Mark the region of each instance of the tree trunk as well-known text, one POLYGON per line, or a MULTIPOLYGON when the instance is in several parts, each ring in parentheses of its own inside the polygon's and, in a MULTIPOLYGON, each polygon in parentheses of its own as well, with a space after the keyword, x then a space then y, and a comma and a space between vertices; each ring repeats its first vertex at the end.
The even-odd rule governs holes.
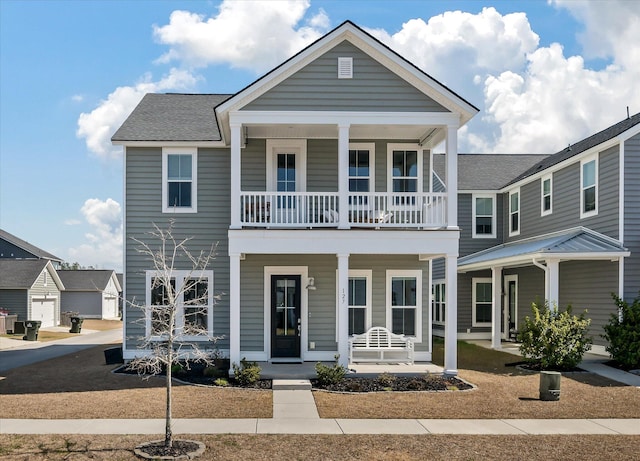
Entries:
POLYGON ((166 411, 165 434, 165 447, 172 448, 173 439, 172 434, 172 375, 173 353, 172 346, 171 343, 168 347, 168 356, 166 374, 166 411))

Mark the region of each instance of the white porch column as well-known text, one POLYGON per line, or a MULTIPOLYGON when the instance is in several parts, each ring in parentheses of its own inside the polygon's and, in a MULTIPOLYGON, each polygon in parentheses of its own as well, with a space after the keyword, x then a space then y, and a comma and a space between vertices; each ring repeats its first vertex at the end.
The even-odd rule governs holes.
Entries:
POLYGON ((240 221, 241 215, 240 192, 241 194, 241 129, 242 125, 239 123, 230 123, 231 137, 231 163, 230 161, 231 171, 230 189, 231 197, 231 216, 230 229, 241 229, 241 223, 240 221))
POLYGON ((501 331, 502 309, 502 267, 492 267, 492 320, 491 327, 492 349, 501 349, 501 331))
POLYGON ((450 228, 457 228, 458 211, 457 209, 458 189, 457 142, 457 126, 447 126, 446 151, 446 177, 447 199, 447 226, 450 228))
POLYGON ((547 297, 550 309, 557 309, 559 301, 559 259, 549 259, 546 261, 547 265, 547 269, 546 274, 548 278, 547 286, 549 291, 547 297))
POLYGON ((444 363, 444 373, 450 375, 457 375, 457 279, 457 255, 452 255, 448 254, 446 257, 445 280, 447 296, 445 307, 445 340, 444 363))
MULTIPOLYGON (((230 307, 229 334, 230 348, 230 352, 229 356, 231 364, 240 362, 240 300, 240 254, 230 254, 230 289, 229 293, 230 307)), ((231 368, 229 373, 233 373, 233 368, 231 368)))
POLYGON ((350 227, 348 221, 348 211, 349 207, 348 203, 349 183, 349 124, 339 124, 338 149, 338 167, 339 217, 338 229, 347 229, 350 227))
POLYGON ((348 341, 348 290, 349 254, 337 254, 338 264, 338 281, 337 285, 338 301, 338 345, 339 363, 347 368, 349 362, 348 341))

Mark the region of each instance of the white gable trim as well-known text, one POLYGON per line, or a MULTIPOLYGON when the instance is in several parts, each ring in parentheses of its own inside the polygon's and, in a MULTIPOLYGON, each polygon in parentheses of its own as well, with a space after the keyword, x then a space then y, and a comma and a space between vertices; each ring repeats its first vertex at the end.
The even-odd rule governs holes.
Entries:
POLYGON ((449 110, 457 114, 458 125, 462 126, 478 112, 476 108, 448 89, 416 68, 385 46, 365 33, 354 25, 347 22, 301 51, 290 59, 221 104, 215 110, 221 126, 221 134, 224 142, 230 140, 230 135, 228 113, 239 110, 265 93, 343 41, 347 40, 394 73, 449 110))

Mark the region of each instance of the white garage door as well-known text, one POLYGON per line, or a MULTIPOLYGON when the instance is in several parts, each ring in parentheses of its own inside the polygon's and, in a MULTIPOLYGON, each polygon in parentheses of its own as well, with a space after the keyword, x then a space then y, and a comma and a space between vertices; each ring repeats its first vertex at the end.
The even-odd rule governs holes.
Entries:
POLYGON ((32 314, 28 320, 38 320, 42 322, 41 327, 48 327, 55 326, 55 300, 46 299, 34 299, 32 302, 32 314))
POLYGON ((106 297, 103 302, 103 318, 113 319, 118 317, 118 302, 117 298, 113 297, 106 297))

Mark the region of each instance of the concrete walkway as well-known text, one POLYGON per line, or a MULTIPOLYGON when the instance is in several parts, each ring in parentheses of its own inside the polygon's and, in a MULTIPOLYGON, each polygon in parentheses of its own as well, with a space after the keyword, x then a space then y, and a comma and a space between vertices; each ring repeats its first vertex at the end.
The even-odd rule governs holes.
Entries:
MULTIPOLYGON (((173 434, 408 434, 428 435, 433 434, 504 435, 593 435, 597 434, 612 435, 640 435, 640 419, 449 419, 335 419, 275 417, 271 419, 174 419, 173 434)), ((164 434, 164 419, 82 419, 48 420, 2 419, 0 423, 0 433, 11 434, 164 434)))

